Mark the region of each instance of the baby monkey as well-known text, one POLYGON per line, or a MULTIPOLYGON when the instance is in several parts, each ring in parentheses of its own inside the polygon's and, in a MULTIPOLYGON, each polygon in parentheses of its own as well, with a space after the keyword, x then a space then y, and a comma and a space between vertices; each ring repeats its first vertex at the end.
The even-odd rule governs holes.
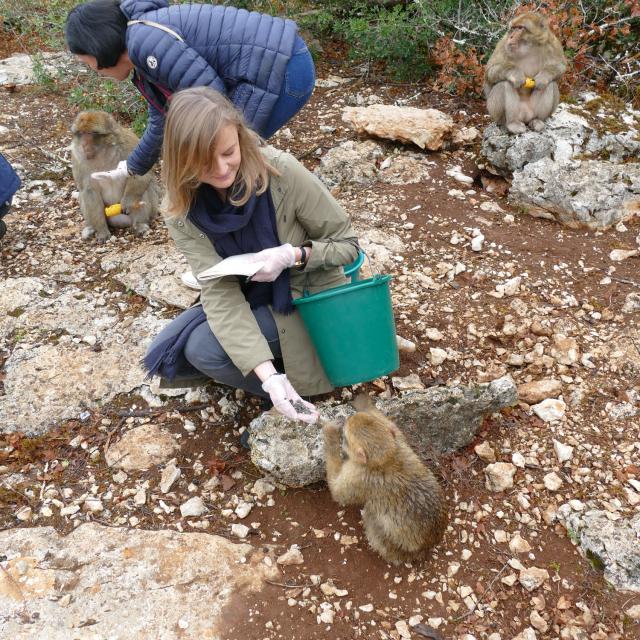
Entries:
POLYGON ((323 426, 325 445, 327 480, 332 497, 340 504, 364 504, 362 513, 366 536, 372 548, 386 560, 395 564, 411 560, 441 541, 448 523, 447 507, 441 488, 433 474, 422 462, 406 442, 398 427, 375 408, 368 395, 361 395, 353 403, 358 412, 345 421, 342 452, 345 458, 341 454, 341 428, 334 423, 327 423, 323 426))

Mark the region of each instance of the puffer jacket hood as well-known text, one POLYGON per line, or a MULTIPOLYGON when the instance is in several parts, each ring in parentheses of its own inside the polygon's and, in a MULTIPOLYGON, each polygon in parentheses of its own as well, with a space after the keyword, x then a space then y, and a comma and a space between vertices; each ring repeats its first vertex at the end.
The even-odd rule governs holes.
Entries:
POLYGON ((121 11, 130 19, 139 19, 142 14, 159 9, 168 7, 170 3, 166 0, 122 0, 120 7, 121 11))

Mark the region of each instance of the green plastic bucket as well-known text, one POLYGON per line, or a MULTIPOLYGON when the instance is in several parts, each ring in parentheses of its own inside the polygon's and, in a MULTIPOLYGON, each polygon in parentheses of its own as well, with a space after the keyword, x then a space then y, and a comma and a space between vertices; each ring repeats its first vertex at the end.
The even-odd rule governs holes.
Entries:
POLYGON ((391 275, 376 275, 372 278, 357 281, 293 300, 299 311, 328 378, 334 386, 344 386, 369 381, 397 370, 399 366, 399 358, 389 284, 391 275))

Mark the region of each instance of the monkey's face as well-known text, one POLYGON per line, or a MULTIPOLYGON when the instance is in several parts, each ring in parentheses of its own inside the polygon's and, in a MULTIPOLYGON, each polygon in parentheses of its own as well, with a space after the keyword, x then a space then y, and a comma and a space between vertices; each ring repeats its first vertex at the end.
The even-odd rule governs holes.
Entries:
POLYGON ((78 133, 74 135, 78 146, 83 156, 88 160, 92 160, 97 155, 98 151, 102 146, 102 142, 106 136, 102 134, 78 133))

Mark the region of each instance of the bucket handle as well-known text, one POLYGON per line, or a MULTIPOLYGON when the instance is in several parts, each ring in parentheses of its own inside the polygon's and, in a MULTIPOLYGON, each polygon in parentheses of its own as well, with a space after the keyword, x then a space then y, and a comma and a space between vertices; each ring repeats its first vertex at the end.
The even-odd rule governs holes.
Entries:
MULTIPOLYGON (((359 248, 357 258, 351 263, 343 267, 344 275, 351 280, 351 283, 356 283, 359 279, 359 272, 366 258, 375 277, 379 276, 378 272, 374 272, 370 257, 366 253, 363 249, 359 248)), ((303 289, 302 297, 305 298, 311 295, 306 285, 303 289)))

